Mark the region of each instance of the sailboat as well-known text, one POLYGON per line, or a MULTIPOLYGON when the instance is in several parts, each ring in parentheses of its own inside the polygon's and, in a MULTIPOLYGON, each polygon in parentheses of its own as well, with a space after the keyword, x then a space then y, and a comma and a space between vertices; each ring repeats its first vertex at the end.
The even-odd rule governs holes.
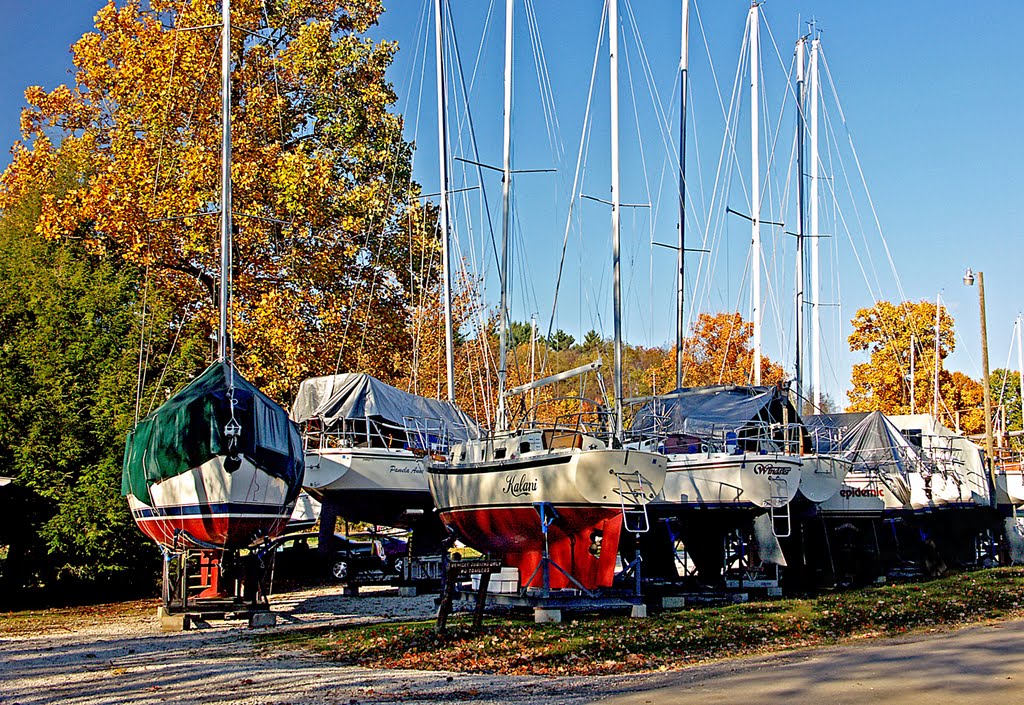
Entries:
MULTIPOLYGON (((1015 508, 1024 506, 1024 460, 1020 452, 1013 452, 1003 449, 999 456, 993 459, 995 466, 995 480, 999 495, 999 503, 1004 505, 1008 504, 1015 508)), ((1024 347, 1022 345, 1024 321, 1019 315, 1015 322, 1015 329, 1017 348, 1018 374, 1021 386, 1021 403, 1024 410, 1024 347)))
MULTIPOLYGON (((753 385, 747 386, 723 385, 683 388, 684 295, 686 151, 689 1, 682 3, 682 46, 680 66, 681 100, 679 134, 679 242, 677 247, 676 298, 676 389, 666 395, 628 400, 639 407, 630 430, 631 447, 663 453, 668 460, 664 491, 648 509, 657 520, 654 530, 641 541, 648 575, 668 579, 678 578, 674 544, 681 539, 704 582, 710 582, 724 569, 726 536, 739 529, 753 528, 761 557, 782 560, 774 534, 789 532, 786 520, 775 524, 771 516, 784 513, 796 495, 803 474, 802 439, 796 410, 779 389, 760 384, 760 182, 758 169, 757 70, 751 69, 752 191, 752 239, 754 270, 754 336, 753 385)), ((757 56, 758 6, 753 4, 748 15, 751 57, 757 56)))
MULTIPOLYGON (((622 448, 618 440, 622 429, 621 322, 621 295, 619 285, 619 213, 617 100, 617 3, 613 0, 609 4, 612 86, 612 209, 615 310, 615 420, 603 408, 577 414, 559 423, 508 429, 504 411, 505 398, 507 247, 509 220, 511 80, 512 0, 506 0, 504 204, 503 247, 500 276, 502 288, 500 319, 499 408, 495 432, 484 438, 454 445, 449 463, 433 463, 428 471, 428 483, 441 518, 467 545, 500 558, 518 569, 521 589, 534 587, 594 590, 613 586, 618 546, 625 517, 644 507, 661 491, 666 462, 661 454, 622 448), (558 569, 550 572, 546 559, 558 569)), ((595 368, 593 364, 523 386, 520 391, 574 376, 595 368)))
POLYGON ((367 374, 350 373, 303 380, 292 408, 292 419, 302 425, 305 448, 304 488, 328 507, 325 516, 342 516, 349 520, 402 528, 418 527, 432 518, 433 502, 428 488, 425 471, 431 458, 446 458, 453 442, 464 442, 479 436, 477 424, 455 405, 445 401, 418 396, 386 384, 367 374))
POLYGON ((128 436, 123 467, 122 488, 138 526, 148 536, 166 549, 236 550, 279 533, 287 523, 300 488, 303 470, 302 444, 296 425, 289 420, 287 412, 242 376, 235 367, 228 323, 231 301, 231 258, 232 214, 230 92, 230 0, 222 0, 222 147, 218 359, 193 381, 136 424, 128 436))

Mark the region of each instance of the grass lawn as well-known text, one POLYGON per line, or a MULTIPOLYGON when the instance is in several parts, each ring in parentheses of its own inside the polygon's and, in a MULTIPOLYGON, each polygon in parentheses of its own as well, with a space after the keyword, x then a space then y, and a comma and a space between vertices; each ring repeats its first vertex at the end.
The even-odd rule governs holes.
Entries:
POLYGON ((585 615, 561 624, 535 625, 531 617, 488 616, 480 632, 470 630, 471 617, 460 615, 449 621, 449 633, 440 638, 433 633, 433 621, 339 628, 262 636, 263 645, 307 648, 345 664, 375 667, 514 674, 589 675, 668 669, 706 661, 861 638, 937 629, 997 618, 1024 616, 1024 568, 1000 568, 960 574, 931 582, 894 585, 827 595, 812 599, 782 599, 722 607, 668 611, 646 619, 585 615))

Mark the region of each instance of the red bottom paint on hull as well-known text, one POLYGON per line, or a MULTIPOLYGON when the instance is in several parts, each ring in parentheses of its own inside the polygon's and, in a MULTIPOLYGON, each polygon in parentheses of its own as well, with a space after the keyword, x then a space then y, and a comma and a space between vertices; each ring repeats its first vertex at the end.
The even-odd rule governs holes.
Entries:
POLYGON ((137 524, 144 534, 161 545, 179 548, 205 548, 188 540, 187 535, 199 541, 227 549, 246 548, 261 536, 272 537, 278 535, 284 528, 288 520, 287 515, 274 521, 262 518, 228 517, 209 516, 167 519, 153 519, 137 520, 137 524))
MULTIPOLYGON (((556 507, 558 518, 548 529, 549 553, 552 560, 588 590, 611 587, 615 575, 616 557, 622 525, 622 512, 616 508, 586 506, 582 507, 556 507)), ((532 507, 491 508, 442 512, 442 521, 453 528, 469 546, 502 558, 506 564, 518 568, 521 587, 544 587, 543 571, 537 569, 543 557, 544 537, 537 511, 532 507)), ((578 588, 553 565, 549 571, 551 588, 578 588)))

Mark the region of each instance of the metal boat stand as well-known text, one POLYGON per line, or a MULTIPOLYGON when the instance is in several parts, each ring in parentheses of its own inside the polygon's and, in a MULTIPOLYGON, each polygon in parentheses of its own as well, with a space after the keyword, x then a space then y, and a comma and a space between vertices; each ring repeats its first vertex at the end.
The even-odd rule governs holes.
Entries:
MULTIPOLYGON (((258 549, 250 550, 247 555, 214 547, 194 549, 181 547, 179 539, 187 538, 176 536, 174 546, 163 549, 161 604, 158 608, 157 614, 162 631, 181 631, 203 626, 210 620, 245 620, 249 627, 268 627, 276 625, 276 616, 271 612, 268 599, 273 571, 273 554, 266 555, 258 549)), ((190 544, 203 545, 192 537, 187 537, 190 544)))
MULTIPOLYGON (((476 596, 478 600, 485 599, 490 603, 508 607, 533 608, 535 623, 561 623, 563 611, 629 610, 634 617, 646 617, 646 607, 639 591, 607 589, 589 590, 550 556, 548 533, 551 526, 558 518, 557 511, 549 502, 534 503, 544 537, 544 546, 540 563, 516 594, 487 592, 476 596), (574 587, 570 588, 551 588, 551 570, 556 570, 566 577, 574 587), (542 587, 535 588, 528 587, 538 575, 542 576, 542 587)), ((466 590, 458 590, 459 597, 469 599, 474 596, 466 590)), ((639 576, 639 564, 635 561, 631 565, 639 576)), ((486 584, 481 580, 481 587, 486 584)))

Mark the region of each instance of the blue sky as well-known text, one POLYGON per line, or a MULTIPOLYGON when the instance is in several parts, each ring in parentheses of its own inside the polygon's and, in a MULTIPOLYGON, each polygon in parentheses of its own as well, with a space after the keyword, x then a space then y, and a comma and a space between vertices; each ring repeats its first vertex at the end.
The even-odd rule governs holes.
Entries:
MULTIPOLYGON (((1017 124, 1024 108, 1018 67, 1024 64, 1024 44, 1004 40, 1002 29, 1024 22, 1024 5, 1018 2, 919 1, 838 3, 825 0, 769 0, 763 7, 762 62, 768 111, 761 121, 774 130, 782 119, 769 190, 785 188, 793 124, 781 108, 794 40, 812 14, 817 19, 826 56, 904 295, 912 301, 941 295, 957 321, 958 345, 947 366, 980 377, 977 291, 960 283, 966 266, 986 272, 991 366, 1005 366, 1014 319, 1022 308, 1020 262, 1024 241, 1024 146, 1017 124)), ((517 3, 517 84, 514 113, 514 164, 521 169, 557 167, 557 174, 520 176, 515 183, 516 274, 512 316, 547 320, 601 15, 600 0, 533 1, 559 126, 558 138, 548 139, 523 3, 517 3)), ((671 253, 660 249, 651 254, 650 239, 671 243, 676 236, 668 135, 660 129, 647 83, 640 76, 640 48, 629 30, 622 39, 626 60, 621 68, 623 200, 653 205, 623 213, 623 241, 627 339, 658 346, 673 338, 671 253)), ((89 28, 99 3, 92 0, 19 2, 0 0, 7 35, 0 49, 0 143, 16 140, 23 88, 36 83, 49 89, 71 79, 69 45, 89 28)), ((437 191, 432 12, 428 0, 393 0, 374 35, 398 40, 401 48, 391 76, 418 148, 414 172, 427 192, 437 191)), ((568 260, 556 325, 578 336, 593 327, 610 336, 610 241, 607 208, 591 201, 576 201, 579 218, 570 235, 568 260)), ((468 80, 483 45, 469 101, 481 160, 500 164, 502 9, 488 0, 452 0, 463 70, 468 80)), ((695 20, 691 28, 691 184, 703 178, 704 194, 693 188, 692 237, 703 227, 724 129, 704 42, 695 20)), ((871 295, 843 233, 834 233, 835 267, 828 272, 830 307, 823 312, 827 359, 823 387, 842 404, 851 364, 862 359, 844 351, 849 319, 858 307, 871 305, 871 295)), ((674 122, 679 92, 673 91, 679 44, 679 2, 621 0, 624 21, 634 12, 656 92, 674 122)), ((699 302, 704 309, 736 308, 747 314, 749 224, 736 218, 726 221, 715 244, 717 264, 699 302)), ((707 0, 696 3, 726 103, 737 65, 748 4, 742 0, 707 0)), ((765 353, 792 364, 791 237, 766 238, 766 260, 781 279, 765 309, 765 353)), ((602 47, 592 108, 594 119, 581 192, 607 198, 607 59, 602 47)), ((496 300, 491 253, 480 244, 487 239, 476 190, 455 203, 461 251, 488 274, 487 297, 496 300)), ((894 301, 900 297, 865 200, 839 207, 856 232, 868 231, 860 254, 879 268, 874 293, 894 301)), ((716 206, 747 207, 738 180, 748 178, 747 95, 743 92, 731 186, 716 206)), ((453 155, 472 158, 467 128, 452 127, 453 155)), ((484 175, 495 228, 500 207, 498 179, 484 175)), ((477 186, 478 176, 456 164, 454 186, 477 186)), ((452 98, 452 122, 466 122, 463 100, 452 98)), ((792 223, 792 205, 777 206, 777 217, 792 223)), ((846 133, 837 127, 835 148, 846 145, 846 133)), ((843 160, 854 179, 854 163, 848 155, 843 160)), ((825 111, 834 122, 839 112, 826 104, 825 111)))

